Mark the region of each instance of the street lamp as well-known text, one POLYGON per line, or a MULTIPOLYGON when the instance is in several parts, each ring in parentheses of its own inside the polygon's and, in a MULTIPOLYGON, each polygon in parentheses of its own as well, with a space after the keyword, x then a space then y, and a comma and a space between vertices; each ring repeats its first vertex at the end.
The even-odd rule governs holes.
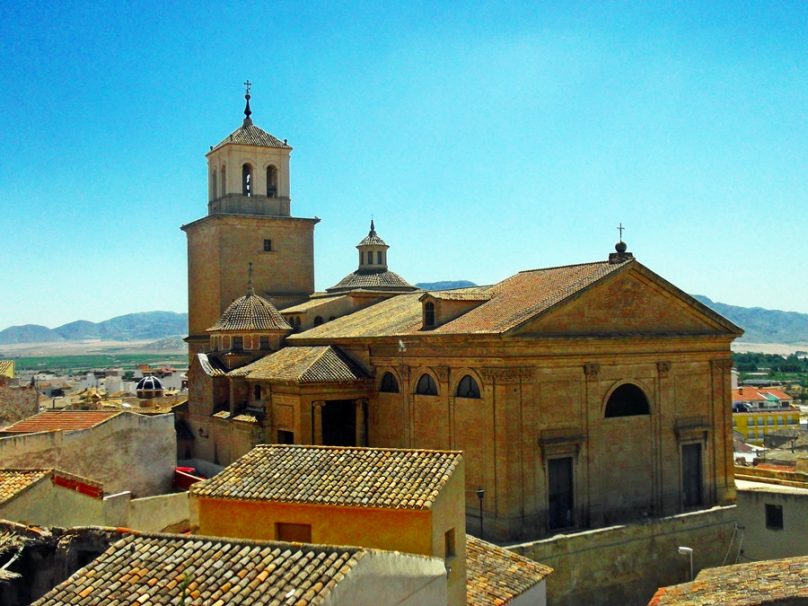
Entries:
POLYGON ((481 487, 475 491, 477 497, 479 501, 479 510, 480 532, 480 539, 484 538, 483 535, 483 501, 485 494, 485 490, 481 487))
POLYGON ((693 562, 693 550, 691 547, 683 546, 678 546, 678 553, 682 555, 688 555, 690 562, 690 580, 692 581, 694 577, 693 562))

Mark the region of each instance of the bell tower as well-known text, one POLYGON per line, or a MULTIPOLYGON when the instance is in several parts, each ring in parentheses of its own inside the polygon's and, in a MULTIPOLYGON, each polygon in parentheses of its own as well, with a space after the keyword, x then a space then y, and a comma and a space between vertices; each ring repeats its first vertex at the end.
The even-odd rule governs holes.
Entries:
POLYGON ((183 226, 188 241, 189 348, 191 355, 203 351, 209 341, 207 331, 233 301, 241 295, 246 278, 245 269, 252 262, 254 290, 280 308, 304 301, 314 290, 313 231, 318 218, 295 218, 291 214, 290 175, 289 166, 292 147, 254 124, 251 117, 251 83, 246 81, 244 118, 240 126, 206 154, 208 166, 208 215, 183 226))

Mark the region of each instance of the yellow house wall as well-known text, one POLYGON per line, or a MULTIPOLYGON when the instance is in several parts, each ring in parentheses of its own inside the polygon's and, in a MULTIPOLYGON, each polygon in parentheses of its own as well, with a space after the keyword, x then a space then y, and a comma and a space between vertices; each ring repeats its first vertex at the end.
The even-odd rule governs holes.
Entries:
POLYGON ((270 540, 276 540, 275 523, 311 524, 312 543, 339 545, 355 545, 425 555, 432 555, 431 511, 357 508, 289 503, 241 501, 198 497, 192 494, 192 525, 195 533, 205 535, 270 540))
POLYGON ((784 429, 799 429, 799 410, 783 410, 781 411, 751 412, 745 413, 732 413, 733 429, 741 433, 749 442, 762 444, 765 434, 784 429), (770 425, 769 418, 772 421, 770 425))
POLYGON ((449 571, 447 576, 450 605, 463 606, 466 602, 466 555, 465 498, 464 463, 462 460, 441 490, 432 508, 432 530, 431 535, 432 549, 431 554, 444 559, 449 571), (445 548, 446 544, 445 535, 450 529, 454 529, 455 541, 455 556, 447 558, 445 548))

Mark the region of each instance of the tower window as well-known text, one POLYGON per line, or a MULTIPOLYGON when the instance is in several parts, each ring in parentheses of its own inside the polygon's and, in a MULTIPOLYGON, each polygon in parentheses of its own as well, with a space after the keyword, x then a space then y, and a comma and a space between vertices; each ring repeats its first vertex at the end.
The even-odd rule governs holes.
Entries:
POLYGON ((242 194, 245 196, 251 196, 252 192, 253 179, 252 168, 250 164, 245 163, 242 168, 242 194))
POLYGON ((241 336, 234 336, 232 340, 232 350, 237 351, 242 351, 243 349, 243 337, 241 336))
POLYGON ((222 165, 221 172, 221 196, 224 197, 226 193, 226 167, 222 165))
POLYGON ((215 168, 211 173, 210 196, 211 199, 215 199, 217 195, 218 188, 217 187, 217 172, 215 168))
POLYGON ((425 372, 420 378, 416 386, 416 394, 423 395, 430 395, 434 396, 438 395, 437 385, 433 377, 425 372))
POLYGON ((254 387, 254 400, 260 400, 261 398, 261 386, 257 384, 254 387))
POLYGON ((276 167, 272 166, 268 166, 266 170, 267 194, 268 197, 275 197, 277 194, 277 171, 276 167))
POLYGON ((377 264, 381 265, 382 263, 382 253, 381 251, 377 251, 376 256, 377 264))
POLYGON ((435 306, 433 302, 426 302, 424 305, 424 326, 429 327, 433 327, 435 324, 435 306))
POLYGON ((480 387, 471 375, 465 375, 461 380, 458 385, 456 393, 457 397, 472 398, 480 399, 480 387))
POLYGON ((263 335, 259 337, 259 346, 261 350, 269 350, 269 337, 265 335, 263 335))
POLYGON ((268 252, 272 251, 272 240, 270 239, 264 239, 263 242, 263 248, 264 252, 268 252))

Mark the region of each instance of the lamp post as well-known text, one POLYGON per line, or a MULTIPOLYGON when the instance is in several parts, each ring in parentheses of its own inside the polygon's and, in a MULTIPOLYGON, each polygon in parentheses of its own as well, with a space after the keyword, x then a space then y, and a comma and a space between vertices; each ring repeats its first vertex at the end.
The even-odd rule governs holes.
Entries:
POLYGON ((689 547, 685 546, 678 546, 678 553, 682 555, 688 555, 690 562, 690 580, 692 581, 694 577, 693 562, 693 549, 689 547))
POLYGON ((485 494, 485 490, 481 487, 475 491, 477 497, 479 501, 479 511, 480 533, 480 539, 484 538, 483 533, 483 501, 485 494))

